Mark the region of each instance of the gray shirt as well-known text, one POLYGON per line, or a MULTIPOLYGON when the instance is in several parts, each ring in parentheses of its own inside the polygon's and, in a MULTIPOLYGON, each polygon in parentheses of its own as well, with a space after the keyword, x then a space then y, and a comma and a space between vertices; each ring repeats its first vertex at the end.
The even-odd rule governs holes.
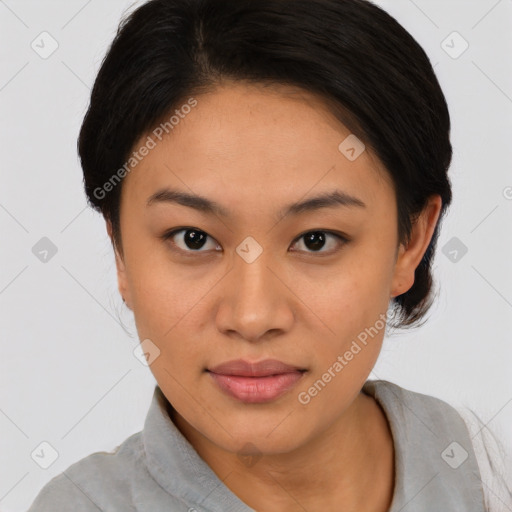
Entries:
MULTIPOLYGON (((254 511, 225 486, 172 422, 167 411, 170 406, 160 388, 156 385, 143 430, 130 436, 112 452, 96 452, 73 464, 46 484, 37 496, 28 512, 61 512, 71 509, 75 512, 111 511, 138 512, 249 512, 254 511)), ((484 497, 479 468, 465 422, 453 407, 436 398, 407 390, 385 380, 368 380, 363 387, 364 392, 374 397, 384 410, 391 428, 395 450, 395 485, 393 499, 389 512, 484 512, 484 497)))

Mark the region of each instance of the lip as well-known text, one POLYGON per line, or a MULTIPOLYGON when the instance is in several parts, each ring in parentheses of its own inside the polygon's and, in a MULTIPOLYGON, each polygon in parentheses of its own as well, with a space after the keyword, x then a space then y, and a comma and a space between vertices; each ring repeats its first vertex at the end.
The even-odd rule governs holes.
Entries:
POLYGON ((306 370, 296 366, 289 365, 277 360, 269 359, 255 363, 251 363, 240 359, 226 362, 207 370, 215 382, 224 393, 240 401, 247 403, 262 403, 274 400, 281 396, 293 388, 302 377, 306 370))
POLYGON ((251 377, 262 377, 306 370, 298 366, 289 365, 281 361, 274 359, 268 359, 253 363, 240 359, 225 362, 207 370, 217 374, 236 376, 251 377))

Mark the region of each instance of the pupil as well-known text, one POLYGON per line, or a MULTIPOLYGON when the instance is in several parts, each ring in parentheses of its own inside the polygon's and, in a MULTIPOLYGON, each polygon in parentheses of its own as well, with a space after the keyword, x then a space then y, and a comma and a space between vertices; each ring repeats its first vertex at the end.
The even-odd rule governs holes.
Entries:
POLYGON ((309 249, 313 250, 317 250, 322 248, 325 242, 325 238, 324 233, 320 232, 313 232, 305 236, 305 244, 309 249))
POLYGON ((204 244, 206 237, 204 233, 200 231, 192 230, 187 230, 184 238, 185 242, 190 249, 200 249, 204 244))

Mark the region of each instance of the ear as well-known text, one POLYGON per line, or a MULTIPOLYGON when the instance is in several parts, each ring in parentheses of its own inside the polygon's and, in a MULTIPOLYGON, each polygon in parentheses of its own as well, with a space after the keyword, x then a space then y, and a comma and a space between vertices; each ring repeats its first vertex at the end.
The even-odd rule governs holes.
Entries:
POLYGON ((400 245, 395 265, 395 269, 393 277, 390 297, 395 297, 408 291, 414 285, 415 271, 428 247, 439 218, 442 206, 442 198, 438 195, 434 195, 430 197, 426 206, 420 214, 412 227, 410 240, 407 246, 400 245))
POLYGON ((125 263, 123 259, 115 245, 113 238, 113 232, 111 220, 107 219, 106 222, 106 226, 107 232, 112 244, 114 250, 117 273, 118 289, 124 302, 131 311, 132 308, 131 303, 132 303, 131 299, 130 290, 128 283, 127 275, 126 270, 125 263))

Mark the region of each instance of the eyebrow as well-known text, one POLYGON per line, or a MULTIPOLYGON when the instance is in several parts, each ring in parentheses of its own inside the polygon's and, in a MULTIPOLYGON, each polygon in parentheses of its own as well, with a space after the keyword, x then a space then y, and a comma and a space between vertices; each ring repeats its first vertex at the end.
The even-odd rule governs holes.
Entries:
MULTIPOLYGON (((228 218, 232 216, 229 211, 218 203, 205 197, 181 191, 165 188, 155 193, 148 198, 146 206, 162 203, 174 203, 195 209, 202 212, 228 218)), ((353 207, 366 208, 366 204, 361 199, 338 190, 330 191, 303 201, 293 203, 287 206, 278 213, 281 218, 287 215, 296 215, 308 211, 315 211, 324 208, 329 208, 342 206, 347 207, 353 207)))

